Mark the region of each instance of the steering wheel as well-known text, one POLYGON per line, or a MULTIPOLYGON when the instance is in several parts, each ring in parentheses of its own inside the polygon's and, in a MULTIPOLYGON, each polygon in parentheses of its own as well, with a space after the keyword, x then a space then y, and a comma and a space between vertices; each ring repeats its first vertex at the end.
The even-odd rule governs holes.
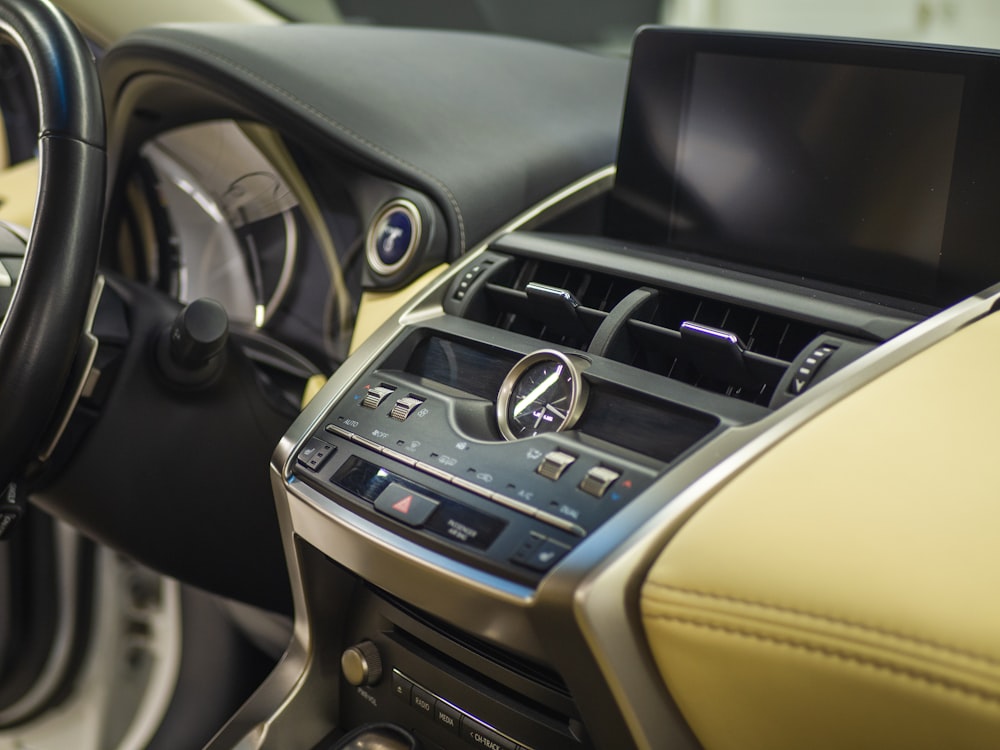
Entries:
POLYGON ((25 248, 0 248, 5 256, 23 255, 24 261, 8 310, 0 323, 0 490, 8 484, 31 456, 53 415, 73 363, 95 277, 104 204, 106 161, 103 104, 93 55, 72 23, 47 0, 0 0, 0 33, 22 51, 31 73, 39 107, 38 154, 40 169, 35 209, 25 248))

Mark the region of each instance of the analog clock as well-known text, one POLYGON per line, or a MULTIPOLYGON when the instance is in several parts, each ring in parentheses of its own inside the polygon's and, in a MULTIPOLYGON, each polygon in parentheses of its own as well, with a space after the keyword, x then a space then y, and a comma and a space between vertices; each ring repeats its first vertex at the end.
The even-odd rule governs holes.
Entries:
POLYGON ((587 390, 579 368, 569 357, 555 350, 541 350, 528 355, 515 364, 504 380, 497 400, 497 416, 501 433, 510 440, 569 429, 577 421, 585 405, 587 390))

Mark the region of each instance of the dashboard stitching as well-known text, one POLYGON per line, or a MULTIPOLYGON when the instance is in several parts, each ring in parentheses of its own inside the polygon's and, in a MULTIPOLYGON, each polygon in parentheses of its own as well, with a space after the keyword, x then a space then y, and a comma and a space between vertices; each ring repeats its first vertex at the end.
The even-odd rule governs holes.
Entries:
POLYGON ((775 637, 736 628, 701 622, 669 615, 652 615, 652 619, 713 631, 742 638, 785 647, 834 660, 867 667, 899 677, 937 687, 1000 707, 1000 695, 930 674, 862 656, 789 639, 775 637))
POLYGON ((897 632, 865 623, 758 601, 754 601, 716 593, 694 590, 653 581, 647 581, 647 586, 690 596, 742 605, 759 609, 798 616, 822 622, 854 628, 862 631, 903 641, 915 645, 933 648, 946 653, 978 661, 991 666, 1000 666, 1000 660, 986 655, 964 650, 933 640, 897 632))
POLYGON ((456 197, 446 184, 433 175, 360 135, 341 123, 279 86, 240 64, 214 51, 182 39, 173 39, 174 42, 231 67, 315 115, 349 137, 406 168, 414 171, 435 184, 442 189, 455 212, 460 234, 460 254, 466 250, 466 230, 462 212, 456 197))

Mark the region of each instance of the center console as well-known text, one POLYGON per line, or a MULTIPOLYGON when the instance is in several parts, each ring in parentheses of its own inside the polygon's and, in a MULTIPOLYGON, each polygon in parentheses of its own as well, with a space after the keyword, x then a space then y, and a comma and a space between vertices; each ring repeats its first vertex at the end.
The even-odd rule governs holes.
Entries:
POLYGON ((610 170, 583 182, 534 226, 499 236, 469 254, 358 350, 303 412, 276 452, 271 471, 297 601, 296 641, 286 660, 280 711, 265 688, 217 744, 265 730, 252 747, 332 748, 346 731, 389 722, 429 749, 531 750, 643 747, 697 748, 649 658, 636 613, 637 589, 650 562, 676 529, 735 471, 836 399, 984 312, 975 291, 1000 277, 1000 264, 965 240, 994 243, 997 219, 972 208, 996 203, 999 168, 982 175, 974 154, 1000 152, 990 144, 1000 113, 986 94, 998 71, 995 57, 853 42, 648 30, 637 37, 617 177, 610 170), (897 196, 887 216, 870 178, 877 173, 876 186, 897 196), (601 232, 580 232, 595 213, 605 218, 601 232), (785 88, 767 100, 764 82, 785 88), (911 156, 930 155, 915 174, 911 156))

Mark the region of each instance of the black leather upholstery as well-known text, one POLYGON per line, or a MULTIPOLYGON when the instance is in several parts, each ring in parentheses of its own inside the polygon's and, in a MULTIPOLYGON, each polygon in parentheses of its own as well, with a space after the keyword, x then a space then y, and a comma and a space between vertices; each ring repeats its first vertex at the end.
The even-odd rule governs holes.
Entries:
MULTIPOLYGON (((578 178, 614 161, 626 71, 626 62, 536 42, 480 34, 336 26, 290 25, 281 28, 228 25, 193 25, 150 29, 125 38, 102 59, 102 75, 113 117, 124 119, 137 108, 165 119, 177 115, 168 86, 174 85, 153 74, 170 72, 207 89, 256 102, 249 112, 278 126, 308 128, 328 143, 396 181, 421 189, 434 198, 448 219, 451 254, 465 251, 523 209, 578 178)), ((205 117, 204 110, 189 117, 205 117)))

